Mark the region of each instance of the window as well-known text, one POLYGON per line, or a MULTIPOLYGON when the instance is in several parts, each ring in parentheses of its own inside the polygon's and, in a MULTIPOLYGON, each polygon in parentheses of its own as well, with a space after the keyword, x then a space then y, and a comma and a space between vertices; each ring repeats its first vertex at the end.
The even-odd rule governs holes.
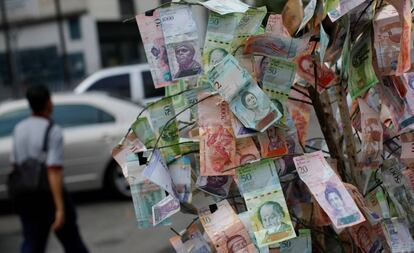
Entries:
POLYGON ((25 118, 29 116, 31 113, 28 107, 24 109, 22 109, 6 113, 0 116, 0 138, 5 137, 11 135, 15 125, 25 118))
POLYGON ((69 127, 80 126, 84 125, 105 123, 114 122, 115 118, 111 115, 104 111, 95 107, 89 105, 77 104, 68 104, 66 105, 55 105, 53 112, 53 120, 59 125, 64 128, 69 127))
POLYGON ((73 17, 75 18, 71 18, 68 20, 69 30, 70 37, 72 40, 76 40, 81 39, 82 36, 81 31, 81 27, 79 17, 73 17))
POLYGON ((165 92, 164 88, 161 88, 155 89, 152 77, 150 71, 144 71, 146 72, 142 72, 142 77, 144 92, 144 98, 151 98, 155 97, 164 96, 165 92))
POLYGON ((130 78, 129 74, 124 74, 122 75, 111 76, 109 77, 103 78, 99 80, 94 84, 90 87, 88 91, 102 91, 107 93, 112 96, 124 98, 130 98, 130 78))

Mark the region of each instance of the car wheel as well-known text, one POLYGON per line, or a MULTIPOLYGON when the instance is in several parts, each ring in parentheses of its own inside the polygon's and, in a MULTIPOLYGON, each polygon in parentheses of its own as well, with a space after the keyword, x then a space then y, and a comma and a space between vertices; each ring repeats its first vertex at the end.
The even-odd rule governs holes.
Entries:
POLYGON ((116 162, 113 162, 108 169, 106 177, 106 185, 109 189, 111 193, 117 197, 124 198, 130 198, 131 194, 130 187, 126 179, 123 174, 122 169, 116 162))

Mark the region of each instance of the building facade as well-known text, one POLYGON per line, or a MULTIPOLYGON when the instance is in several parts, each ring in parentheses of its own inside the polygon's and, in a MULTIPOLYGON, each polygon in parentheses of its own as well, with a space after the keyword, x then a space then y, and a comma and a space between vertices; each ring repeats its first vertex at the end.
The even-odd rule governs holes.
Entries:
MULTIPOLYGON (((21 95, 26 86, 34 84, 46 84, 53 90, 69 90, 87 76, 102 68, 144 62, 146 61, 138 29, 134 17, 138 13, 154 8, 167 1, 162 0, 22 0, 0 0, 2 10, 0 14, 0 100, 21 95)), ((206 11, 201 8, 196 8, 196 18, 201 28, 205 30, 206 16, 206 11)))

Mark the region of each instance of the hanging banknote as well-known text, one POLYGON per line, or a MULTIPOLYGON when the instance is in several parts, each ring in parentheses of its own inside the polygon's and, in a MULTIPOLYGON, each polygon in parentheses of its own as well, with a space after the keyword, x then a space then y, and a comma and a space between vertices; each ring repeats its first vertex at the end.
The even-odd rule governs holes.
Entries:
MULTIPOLYGON (((250 219, 251 214, 247 211, 246 211, 238 214, 239 217, 246 229, 248 233, 250 238, 254 244, 254 245, 257 245, 257 243, 254 233, 251 220, 250 219)), ((256 249, 257 247, 259 253, 269 253, 269 248, 268 246, 258 247, 256 246, 256 249)))
POLYGON ((129 133, 126 137, 121 140, 121 142, 112 149, 112 156, 114 159, 122 169, 122 171, 125 177, 129 176, 128 175, 127 167, 127 159, 129 155, 142 151, 146 150, 145 146, 141 142, 134 133, 129 133))
POLYGON ((296 236, 292 225, 286 203, 274 163, 271 158, 243 166, 236 171, 237 182, 241 193, 244 196, 248 210, 252 217, 250 217, 255 237, 259 247, 269 245, 292 238, 296 236))
POLYGON ((252 129, 246 128, 234 114, 232 114, 232 126, 234 134, 237 139, 255 136, 259 133, 257 131, 252 129))
POLYGON ((305 182, 311 192, 319 204, 329 217, 336 229, 339 229, 355 225, 365 221, 365 219, 341 181, 324 158, 322 152, 319 151, 294 158, 294 162, 301 180, 305 182))
POLYGON ((411 25, 412 14, 410 12, 410 0, 402 0, 400 1, 390 1, 391 5, 387 5, 378 12, 374 20, 374 44, 376 51, 377 59, 379 70, 382 75, 400 75, 413 67, 413 63, 411 60, 414 55, 413 49, 412 47, 413 41, 411 25))
POLYGON ((239 22, 235 32, 235 37, 231 44, 231 51, 234 52, 243 49, 246 40, 249 36, 257 34, 259 30, 261 24, 267 12, 266 6, 262 6, 257 8, 250 8, 246 13, 240 14, 241 16, 240 22, 239 22))
POLYGON ((247 138, 238 139, 236 142, 236 160, 237 166, 245 164, 252 161, 260 159, 260 154, 256 147, 256 146, 252 138, 247 137, 247 138))
POLYGON ((240 1, 226 0, 210 0, 206 1, 199 1, 200 4, 204 6, 210 10, 215 12, 221 15, 224 15, 232 13, 242 13, 246 12, 249 8, 249 5, 246 4, 240 1))
POLYGON ((151 73, 155 88, 163 87, 172 84, 172 80, 167 53, 163 32, 161 27, 160 14, 159 10, 154 10, 153 15, 140 14, 136 16, 136 18, 140 33, 144 46, 145 52, 150 68, 151 73))
MULTIPOLYGON (((153 206, 160 201, 166 197, 165 190, 148 180, 143 176, 143 170, 145 169, 145 165, 141 165, 137 155, 133 154, 133 155, 128 156, 128 175, 127 179, 130 186, 131 194, 134 206, 135 213, 138 224, 138 229, 143 229, 155 226, 153 218, 152 206, 153 206)), ((168 218, 163 221, 158 225, 168 225, 172 223, 168 218)))
POLYGON ((383 132, 379 113, 370 108, 367 103, 363 100, 359 98, 358 102, 361 114, 361 128, 362 132, 361 137, 361 155, 359 161, 361 165, 366 167, 377 168, 380 164, 382 160, 383 140, 383 132))
POLYGON ((152 182, 158 185, 168 192, 168 193, 176 198, 178 198, 177 190, 173 182, 167 166, 159 150, 155 148, 150 156, 150 160, 145 168, 143 172, 143 176, 152 182))
POLYGON ((219 62, 230 52, 231 46, 231 42, 234 38, 237 26, 240 21, 241 17, 240 15, 232 14, 223 16, 213 12, 210 12, 207 26, 206 37, 204 45, 203 56, 203 60, 204 66, 208 69, 213 66, 219 62))
MULTIPOLYGON (((302 145, 304 145, 307 137, 310 120, 310 116, 312 108, 310 104, 304 103, 298 101, 288 100, 288 109, 296 127, 299 140, 302 145)), ((309 98, 303 94, 305 94, 307 94, 306 90, 300 86, 296 85, 296 90, 297 88, 305 93, 300 93, 293 89, 291 90, 290 97, 304 101, 311 102, 309 98)))
POLYGON ((324 65, 316 61, 314 62, 311 55, 301 55, 296 58, 295 61, 297 65, 297 74, 302 78, 308 83, 315 86, 315 69, 314 64, 316 64, 316 68, 318 88, 327 88, 334 81, 335 77, 334 72, 324 65))
POLYGON ((298 29, 304 16, 303 4, 301 0, 288 0, 284 6, 282 13, 283 21, 284 25, 288 30, 290 34, 294 34, 298 29))
POLYGON ((401 161, 411 169, 413 168, 414 162, 414 133, 410 132, 406 132, 408 133, 403 133, 401 136, 401 155, 400 157, 401 161))
POLYGON ((263 85, 263 89, 267 95, 271 98, 273 102, 277 104, 279 111, 283 111, 283 104, 287 101, 293 81, 294 81, 296 72, 296 65, 293 63, 283 59, 279 58, 272 58, 266 66, 264 70, 263 80, 262 81, 263 85))
POLYGON ((274 126, 270 126, 265 132, 258 135, 258 139, 260 144, 262 157, 264 158, 266 157, 270 157, 281 156, 288 153, 288 149, 285 134, 283 130, 274 126))
MULTIPOLYGON (((198 108, 200 140, 200 175, 205 176, 233 175, 234 171, 223 172, 228 168, 236 167, 236 144, 231 125, 231 113, 227 104, 220 96, 216 95, 205 100, 200 103, 198 108)), ((206 95, 201 92, 199 99, 200 99, 206 95)))
POLYGON ((163 199, 159 202, 152 206, 153 220, 153 225, 157 225, 174 214, 180 211, 180 201, 171 195, 168 195, 167 197, 163 199))
POLYGON ((372 65, 372 57, 371 40, 370 31, 367 31, 367 33, 362 35, 355 43, 351 50, 350 56, 349 77, 350 94, 353 99, 364 94, 365 93, 378 82, 377 78, 372 65))
POLYGON ((192 198, 191 179, 191 162, 188 156, 182 156, 173 162, 168 165, 171 177, 176 189, 180 202, 191 203, 192 198))
POLYGON ((299 236, 295 238, 285 241, 280 243, 280 253, 299 253, 297 252, 306 253, 312 253, 312 245, 311 234, 311 230, 307 229, 299 229, 299 236))
POLYGON ((174 119, 175 115, 175 111, 172 102, 172 98, 165 98, 161 100, 149 105, 149 110, 150 118, 156 137, 160 137, 159 146, 161 147, 168 146, 172 146, 168 148, 164 148, 161 150, 164 157, 168 160, 176 155, 180 154, 180 150, 178 145, 173 145, 179 143, 179 138, 178 125, 176 120, 174 119))
POLYGON ((319 53, 321 66, 324 62, 325 55, 329 42, 329 38, 328 34, 325 31, 321 22, 320 27, 320 40, 319 53))
POLYGON ((156 141, 154 133, 150 125, 147 117, 141 117, 135 121, 131 126, 131 128, 134 133, 138 138, 144 145, 146 148, 150 148, 154 146, 156 141))
POLYGON ((250 239, 245 227, 229 204, 226 199, 211 206, 209 206, 199 209, 199 214, 200 220, 206 232, 216 248, 217 252, 224 253, 243 252, 250 253, 257 252, 257 250, 250 239), (214 212, 210 209, 214 207, 217 209, 214 212))
POLYGON ((275 123, 280 119, 282 115, 271 101, 257 85, 245 69, 241 68, 236 59, 232 55, 227 55, 220 63, 212 68, 208 73, 210 83, 229 104, 232 111, 238 118, 242 122, 245 127, 260 131, 264 131, 271 125, 275 123))
POLYGON ((316 7, 317 1, 315 0, 310 0, 306 7, 305 6, 304 12, 304 16, 302 21, 298 28, 297 33, 302 30, 309 21, 310 21, 314 14, 316 7))
POLYGON ((352 237, 352 238, 356 244, 361 250, 363 252, 380 252, 380 250, 383 246, 379 237, 379 233, 377 232, 383 232, 381 231, 377 231, 376 227, 380 226, 379 224, 373 226, 367 221, 348 228, 352 237))
POLYGON ((177 235, 169 239, 176 252, 177 253, 211 253, 212 251, 209 244, 204 238, 202 234, 195 223, 194 222, 191 226, 186 229, 185 233, 181 236, 177 235))
POLYGON ((391 219, 387 219, 382 222, 382 225, 388 245, 390 248, 392 253, 413 252, 414 250, 414 242, 411 235, 409 230, 404 222, 404 220, 399 218, 393 218, 391 219))
POLYGON ((340 0, 338 5, 335 8, 328 11, 328 15, 332 22, 334 22, 340 18, 351 10, 355 8, 364 2, 364 0, 340 0))
POLYGON ((249 54, 262 55, 271 57, 294 58, 297 54, 300 48, 304 42, 300 39, 284 37, 275 36, 267 34, 259 35, 251 36, 247 39, 246 44, 244 51, 245 54, 249 54))
POLYGON ((274 35, 278 36, 291 37, 288 30, 286 28, 283 24, 283 19, 282 15, 278 14, 271 14, 268 18, 265 31, 268 34, 274 35))
POLYGON ((231 176, 199 176, 197 179, 196 183, 196 187, 205 192, 214 196, 221 197, 225 197, 229 194, 230 188, 231 185, 233 181, 231 176))
POLYGON ((173 80, 176 80, 193 76, 197 76, 203 72, 200 49, 198 38, 197 27, 192 14, 191 7, 187 5, 183 5, 179 6, 173 6, 166 8, 162 8, 160 11, 160 17, 166 46, 168 55, 168 60, 173 80))

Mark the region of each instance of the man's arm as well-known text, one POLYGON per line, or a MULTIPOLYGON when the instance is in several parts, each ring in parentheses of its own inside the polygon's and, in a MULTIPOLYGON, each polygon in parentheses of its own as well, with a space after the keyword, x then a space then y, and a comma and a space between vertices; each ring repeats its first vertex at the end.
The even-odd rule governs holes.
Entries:
POLYGON ((63 137, 62 132, 60 128, 55 125, 52 129, 49 141, 48 154, 47 158, 48 174, 48 178, 50 187, 54 202, 55 208, 55 219, 52 225, 52 229, 56 231, 60 229, 63 225, 65 220, 65 212, 63 188, 63 137))
POLYGON ((58 230, 63 226, 64 222, 65 214, 64 210, 63 189, 63 168, 60 166, 52 166, 48 167, 48 178, 55 206, 55 219, 53 224, 52 225, 52 229, 56 231, 57 230, 58 230))

